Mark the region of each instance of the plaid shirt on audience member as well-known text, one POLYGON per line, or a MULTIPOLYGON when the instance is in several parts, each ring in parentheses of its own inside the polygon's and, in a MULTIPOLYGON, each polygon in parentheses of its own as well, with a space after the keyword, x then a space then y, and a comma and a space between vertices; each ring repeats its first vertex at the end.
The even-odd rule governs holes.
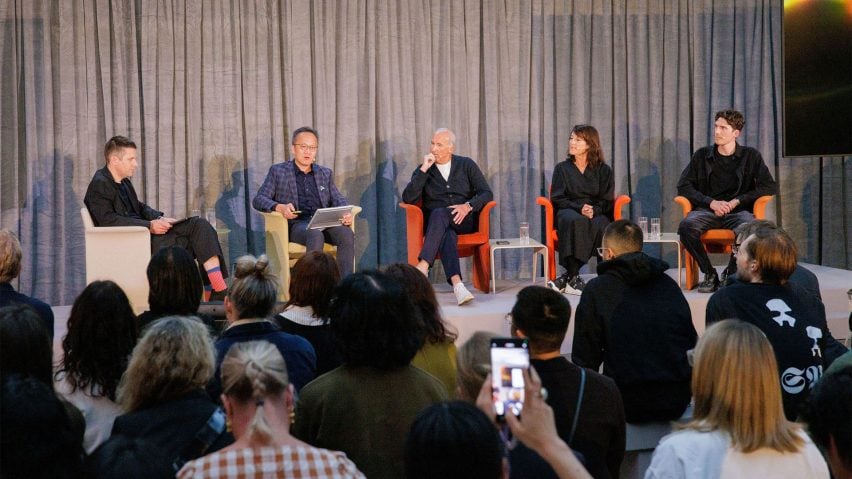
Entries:
POLYGON ((178 474, 178 479, 268 479, 293 478, 338 479, 366 478, 348 458, 345 453, 307 446, 280 446, 282 447, 245 448, 237 450, 219 451, 187 463, 178 474))

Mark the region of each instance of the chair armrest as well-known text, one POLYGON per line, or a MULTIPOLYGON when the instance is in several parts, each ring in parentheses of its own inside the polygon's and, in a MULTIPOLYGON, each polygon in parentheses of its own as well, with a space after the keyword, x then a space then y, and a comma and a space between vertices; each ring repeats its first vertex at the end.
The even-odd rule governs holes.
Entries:
POLYGON ((545 218, 544 242, 549 248, 552 247, 550 240, 554 227, 554 208, 552 202, 547 198, 542 196, 536 197, 536 203, 544 208, 545 218))
POLYGON ((686 197, 682 196, 676 196, 674 199, 675 203, 679 204, 681 206, 682 210, 683 217, 686 217, 692 209, 692 205, 690 201, 686 197))
POLYGON ((753 214, 756 219, 765 219, 766 211, 769 201, 773 200, 773 195, 767 195, 759 197, 755 202, 753 209, 753 214))
POLYGON ((496 201, 493 200, 486 203, 479 213, 479 221, 478 232, 484 232, 488 236, 490 236, 490 210, 496 206, 496 201))
POLYGON ((623 207, 631 202, 631 198, 627 195, 619 195, 615 200, 614 204, 613 219, 615 220, 619 220, 623 218, 622 211, 623 207))
POLYGON ((147 227, 139 226, 106 226, 102 227, 94 227, 85 231, 86 235, 104 235, 127 234, 137 234, 144 233, 150 236, 150 232, 147 227))
POLYGON ((404 210, 406 218, 406 234, 407 256, 409 264, 416 265, 418 262, 418 256, 423 243, 423 212, 419 206, 406 203, 400 201, 399 206, 404 210))

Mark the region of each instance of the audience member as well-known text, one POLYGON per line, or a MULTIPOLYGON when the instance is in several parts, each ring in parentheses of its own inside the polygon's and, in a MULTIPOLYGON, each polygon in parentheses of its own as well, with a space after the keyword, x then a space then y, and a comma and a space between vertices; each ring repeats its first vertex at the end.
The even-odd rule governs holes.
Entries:
POLYGON ((225 431, 224 414, 205 393, 204 388, 212 376, 214 368, 214 353, 209 331, 198 318, 173 316, 161 319, 151 324, 143 334, 134 350, 118 391, 118 401, 125 413, 116 418, 112 431, 114 435, 142 439, 157 447, 164 458, 175 465, 173 473, 187 461, 217 450, 233 442, 232 434, 225 431))
POLYGON ((86 460, 86 468, 87 476, 91 479, 172 479, 176 476, 171 462, 162 453, 159 447, 147 439, 122 435, 112 435, 110 439, 97 448, 86 460))
POLYGON ((402 193, 403 202, 410 204, 420 204, 423 211, 425 229, 422 249, 419 254, 417 267, 425 276, 439 254, 448 281, 452 285, 458 305, 466 304, 474 299, 473 295, 467 290, 462 281, 457 244, 457 234, 473 233, 477 228, 477 214, 493 197, 490 187, 480 169, 471 158, 454 155, 456 136, 450 129, 442 128, 436 130, 431 140, 430 153, 423 156, 422 163, 414 171, 410 181, 402 193))
POLYGON ((403 477, 403 442, 414 418, 423 408, 447 398, 446 390, 441 382, 429 374, 411 365, 411 361, 424 342, 423 327, 419 312, 400 285, 387 275, 374 271, 351 274, 336 288, 330 312, 332 331, 342 346, 345 360, 344 365, 318 378, 303 388, 298 401, 293 435, 315 446, 342 451, 371 479, 403 477))
POLYGON ((803 410, 803 418, 813 441, 824 453, 834 478, 839 479, 852 479, 852 408, 852 366, 847 366, 834 372, 827 372, 816 385, 809 397, 803 410))
MULTIPOLYGON (((789 284, 796 285, 821 300, 822 300, 818 278, 815 274, 797 262, 794 270, 788 279, 789 284)), ((735 229, 736 238, 734 246, 738 249, 747 238, 756 232, 761 229, 778 230, 784 230, 773 222, 768 220, 756 219, 755 220, 742 224, 735 229)), ((738 275, 735 273, 728 277, 728 280, 724 286, 734 281, 738 280, 738 275)))
POLYGON ((25 295, 16 291, 11 283, 21 273, 22 248, 15 234, 8 229, 0 229, 0 307, 16 304, 25 304, 33 308, 43 322, 52 343, 54 334, 54 316, 51 307, 42 301, 25 295))
POLYGON ((113 136, 104 146, 105 167, 95 172, 85 194, 84 201, 95 225, 100 227, 123 226, 143 226, 151 231, 151 251, 155 253, 163 247, 178 245, 185 248, 199 261, 207 286, 215 293, 209 299, 221 300, 227 289, 227 270, 216 231, 206 220, 198 217, 191 217, 181 221, 167 216, 139 200, 130 179, 138 168, 137 148, 133 141, 123 136, 113 136))
POLYGON ((309 229, 308 227, 317 209, 349 205, 348 201, 335 186, 332 169, 316 164, 316 157, 319 146, 318 132, 313 128, 305 126, 296 129, 292 135, 292 143, 290 149, 294 159, 273 164, 270 168, 264 181, 252 201, 252 205, 256 210, 264 212, 277 212, 288 220, 289 241, 305 245, 307 251, 323 251, 325 241, 337 246, 337 261, 341 277, 344 277, 352 272, 354 264, 354 249, 355 237, 351 225, 354 217, 348 213, 343 216, 339 226, 321 229, 309 229))
POLYGON ((612 217, 614 202, 614 180, 612 168, 605 163, 598 132, 592 125, 575 125, 571 131, 567 159, 557 164, 552 177, 551 194, 558 234, 558 263, 566 270, 563 274, 548 283, 550 287, 560 292, 578 295, 583 292, 585 284, 579 273, 580 268, 596 253, 596 247, 600 246, 602 233, 612 217))
MULTIPOLYGON (((50 339, 41 319, 31 307, 20 304, 0 308, 0 368, 0 379, 12 374, 18 374, 35 378, 45 383, 53 390, 53 352, 50 339)), ((72 430, 81 446, 84 438, 85 422, 81 412, 72 404, 60 396, 59 398, 68 414, 72 430)))
POLYGON ((178 246, 169 246, 161 249, 152 256, 146 271, 149 285, 149 309, 138 316, 140 331, 156 319, 171 315, 188 316, 195 315, 203 320, 208 327, 213 328, 213 320, 209 317, 198 315, 198 311, 202 297, 203 289, 202 281, 195 260, 187 250, 178 246))
POLYGON ((598 276, 588 282, 576 311, 572 353, 574 364, 596 371, 603 362, 603 373, 613 379, 621 392, 627 423, 674 420, 682 416, 691 399, 690 382, 692 372, 685 353, 696 346, 697 335, 692 320, 690 307, 676 282, 666 274, 669 264, 642 253, 643 233, 639 227, 627 220, 618 220, 608 225, 604 232, 601 255, 605 261, 598 265, 598 276))
POLYGON ((221 392, 220 369, 223 358, 233 344, 246 341, 265 340, 275 345, 281 353, 288 366, 289 376, 297 392, 316 376, 316 353, 306 338, 283 332, 270 318, 278 296, 278 278, 269 271, 268 259, 264 254, 258 258, 248 255, 238 258, 235 269, 235 277, 224 303, 226 318, 229 324, 215 343, 216 355, 216 371, 208 391, 213 398, 218 398, 221 392))
POLYGON ((449 324, 443 320, 437 298, 430 282, 416 267, 406 263, 398 263, 387 266, 383 271, 402 284, 408 296, 420 311, 425 327, 425 340, 424 344, 412 361, 412 365, 420 368, 436 377, 444 383, 448 393, 448 397, 454 397, 456 389, 456 347, 454 343, 458 335, 449 324))
POLYGON ((645 477, 650 478, 788 477, 805 478, 829 478, 828 469, 820 453, 799 425, 786 420, 782 407, 780 386, 774 352, 765 335, 754 325, 738 320, 724 320, 709 327, 699 341, 696 350, 692 386, 695 402, 693 418, 689 423, 674 426, 680 430, 663 438, 655 451, 645 477))
POLYGON ((737 248, 737 272, 739 281, 716 292, 707 303, 706 320, 708 325, 723 319, 735 318, 754 324, 766 335, 773 347, 778 365, 785 412, 788 419, 795 420, 800 405, 830 362, 847 350, 835 342, 827 328, 824 305, 816 297, 790 285, 788 280, 796 265, 797 252, 795 244, 786 232, 776 229, 759 229, 737 248))
POLYGON ((520 291, 511 313, 511 330, 513 336, 529 338, 531 362, 549 393, 546 401, 555 411, 557 429, 561 438, 571 447, 583 454, 590 469, 598 469, 597 464, 605 464, 612 478, 618 477, 620 466, 624 456, 626 429, 623 404, 619 391, 612 379, 573 364, 560 354, 560 349, 568 329, 571 313, 570 303, 563 295, 551 289, 538 286, 528 286, 520 291))
POLYGON ((500 435, 488 416, 471 403, 459 401, 436 403, 417 414, 405 441, 405 478, 410 479, 431 479, 435 478, 452 479, 498 479, 508 477, 508 463, 500 435))
POLYGON ((83 479, 83 451, 79 438, 74 432, 65 409, 49 385, 36 377, 12 374, 2 377, 2 392, 0 396, 0 422, 2 429, 0 436, 0 475, 5 479, 83 479))
POLYGON ((457 350, 457 397, 462 400, 474 403, 486 377, 491 372, 490 357, 490 341, 499 335, 484 331, 477 331, 457 350))
POLYGON ((314 348, 317 359, 317 377, 343 364, 343 357, 339 347, 334 340, 328 320, 328 312, 333 291, 340 279, 339 269, 334 259, 330 254, 313 250, 297 261, 292 274, 289 290, 290 298, 283 311, 275 318, 282 331, 300 336, 308 340, 314 348))
POLYGON ((56 391, 81 411, 86 423, 84 447, 88 454, 109 437, 115 417, 121 412, 119 406, 115 403, 117 386, 127 366, 129 357, 137 341, 138 329, 136 318, 127 297, 118 285, 111 281, 94 281, 87 286, 74 302, 69 316, 66 336, 62 340, 64 355, 54 379, 56 391))
MULTIPOLYGON (((751 147, 739 145, 737 140, 745 123, 742 113, 735 110, 721 110, 714 115, 714 144, 697 150, 683 171, 677 185, 678 194, 688 199, 693 208, 681 222, 678 231, 682 245, 698 263, 700 270, 704 275, 704 279, 698 286, 698 292, 710 293, 718 290, 720 279, 710 261, 700 237, 709 229, 723 228, 732 230, 741 224, 755 219, 752 212, 755 201, 761 196, 776 194, 776 184, 759 151, 751 147)), ((722 274, 722 282, 737 269, 733 256, 722 274)))
MULTIPOLYGON (((251 341, 233 344, 222 362, 223 401, 228 420, 237 438, 236 442, 226 448, 186 464, 178 475, 182 479, 201 478, 244 478, 250 470, 263 471, 276 471, 276 477, 309 478, 364 478, 353 463, 343 453, 312 447, 290 435, 291 416, 294 406, 294 389, 288 380, 285 361, 274 345, 265 341, 251 341)), ((346 403, 346 397, 338 399, 346 403)))

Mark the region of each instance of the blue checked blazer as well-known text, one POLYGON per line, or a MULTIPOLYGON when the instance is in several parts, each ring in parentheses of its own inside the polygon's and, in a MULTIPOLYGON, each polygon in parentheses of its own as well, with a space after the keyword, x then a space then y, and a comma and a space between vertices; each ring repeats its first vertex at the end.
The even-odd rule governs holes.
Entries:
MULTIPOLYGON (((263 183, 252 201, 252 206, 259 211, 266 212, 274 211, 276 204, 292 203, 297 211, 301 209, 300 200, 295 175, 295 167, 293 159, 284 162, 272 165, 263 183)), ((345 206, 349 204, 347 200, 340 192, 334 184, 332 170, 314 163, 312 167, 320 198, 323 207, 345 206)))

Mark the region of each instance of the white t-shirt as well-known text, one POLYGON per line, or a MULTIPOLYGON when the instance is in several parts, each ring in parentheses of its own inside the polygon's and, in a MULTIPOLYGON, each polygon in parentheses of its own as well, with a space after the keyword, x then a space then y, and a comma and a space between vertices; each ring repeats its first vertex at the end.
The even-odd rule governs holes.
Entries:
POLYGON ((655 450, 650 465, 645 474, 645 479, 668 478, 704 478, 708 479, 729 478, 755 479, 762 478, 794 478, 798 479, 821 478, 829 479, 828 466, 817 448, 804 432, 800 433, 805 441, 804 447, 795 453, 783 453, 766 447, 749 453, 742 453, 730 447, 730 436, 722 431, 702 432, 686 429, 665 436, 655 450))
POLYGON ((445 180, 448 180, 451 168, 451 161, 446 162, 448 163, 442 164, 435 164, 442 176, 445 180))
POLYGON ((72 387, 63 374, 58 379, 54 381, 55 391, 81 411, 85 421, 85 429, 83 446, 87 454, 91 454, 96 448, 110 437, 115 418, 122 413, 121 408, 113 401, 105 396, 93 396, 79 388, 71 392, 72 387))

